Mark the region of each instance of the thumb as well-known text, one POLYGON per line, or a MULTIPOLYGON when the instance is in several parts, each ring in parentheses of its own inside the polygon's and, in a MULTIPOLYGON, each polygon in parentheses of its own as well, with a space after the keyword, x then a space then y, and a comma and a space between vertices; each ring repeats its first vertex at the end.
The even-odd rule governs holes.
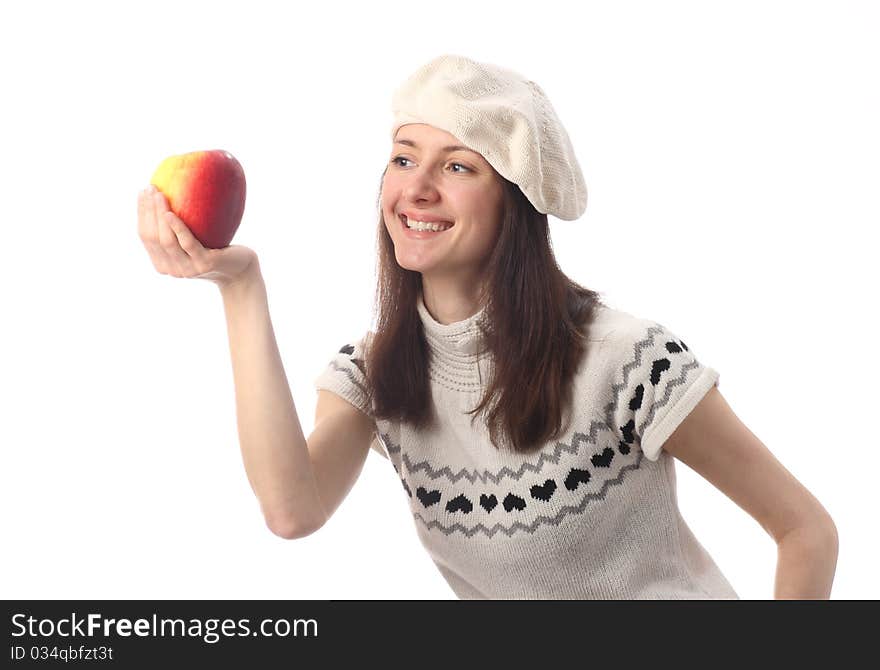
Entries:
POLYGON ((173 212, 169 210, 163 216, 170 227, 177 237, 180 245, 190 256, 203 252, 205 248, 199 240, 195 236, 186 224, 173 212))

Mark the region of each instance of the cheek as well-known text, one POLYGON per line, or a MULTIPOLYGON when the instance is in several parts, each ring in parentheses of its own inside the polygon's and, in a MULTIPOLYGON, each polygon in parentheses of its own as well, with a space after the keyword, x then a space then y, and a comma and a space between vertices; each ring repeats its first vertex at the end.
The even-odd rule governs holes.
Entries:
POLYGON ((473 183, 465 185, 465 187, 456 192, 455 196, 458 201, 467 206, 470 211, 483 220, 496 216, 499 208, 496 197, 492 190, 484 184, 473 183))
POLYGON ((495 247, 500 234, 500 226, 496 225, 496 226, 487 227, 484 234, 483 241, 486 248, 491 249, 495 247))
POLYGON ((381 204, 384 212, 390 209, 393 210, 395 203, 400 201, 400 188, 390 179, 386 179, 382 184, 380 198, 381 204))

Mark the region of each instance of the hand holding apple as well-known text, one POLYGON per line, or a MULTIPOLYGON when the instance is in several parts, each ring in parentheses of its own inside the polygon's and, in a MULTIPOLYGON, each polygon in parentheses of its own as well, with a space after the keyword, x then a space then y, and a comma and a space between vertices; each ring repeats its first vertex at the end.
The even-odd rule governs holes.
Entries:
POLYGON ((181 278, 197 278, 209 280, 216 284, 223 290, 234 285, 244 285, 261 278, 257 255, 253 250, 241 245, 231 245, 217 249, 204 247, 182 220, 171 211, 164 195, 152 185, 138 194, 138 232, 155 268, 159 273, 181 278))
POLYGON ((205 248, 219 249, 229 245, 241 221, 245 205, 246 183, 243 168, 235 157, 223 150, 206 150, 171 156, 162 161, 149 182, 161 191, 167 199, 169 208, 185 224, 205 248))

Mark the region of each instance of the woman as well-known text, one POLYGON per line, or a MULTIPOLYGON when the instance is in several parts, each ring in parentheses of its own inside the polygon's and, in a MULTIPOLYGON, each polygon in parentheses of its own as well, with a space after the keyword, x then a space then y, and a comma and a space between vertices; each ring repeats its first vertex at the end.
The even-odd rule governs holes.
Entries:
POLYGON ((779 545, 776 598, 828 598, 836 562, 837 532, 827 511, 735 416, 717 389, 719 373, 701 364, 685 343, 662 325, 604 305, 596 293, 569 280, 556 265, 549 241, 547 214, 573 221, 586 209, 586 187, 568 135, 541 88, 513 71, 449 54, 421 66, 393 95, 392 149, 380 190, 378 317, 376 329, 342 347, 316 381, 319 396, 313 433, 305 440, 275 343, 257 256, 247 248, 203 249, 158 193, 140 197, 139 231, 158 271, 175 276, 207 278, 219 284, 226 312, 236 391, 239 434, 245 467, 270 529, 284 538, 301 538, 315 531, 333 514, 358 477, 370 446, 392 462, 410 504, 418 536, 459 598, 737 599, 738 595, 684 522, 677 505, 673 456, 700 473, 754 517, 779 545))

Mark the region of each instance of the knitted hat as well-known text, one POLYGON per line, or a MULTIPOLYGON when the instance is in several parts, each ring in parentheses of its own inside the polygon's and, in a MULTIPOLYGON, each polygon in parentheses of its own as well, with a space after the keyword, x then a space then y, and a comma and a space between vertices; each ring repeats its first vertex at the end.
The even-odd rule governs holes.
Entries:
POLYGON ((450 133, 465 145, 481 154, 492 167, 506 179, 518 185, 526 197, 539 212, 553 215, 562 220, 573 220, 582 215, 586 207, 587 191, 583 176, 568 135, 540 86, 511 70, 455 55, 442 55, 419 68, 393 94, 392 103, 393 125, 391 133, 392 142, 399 128, 407 123, 424 123, 450 133))

